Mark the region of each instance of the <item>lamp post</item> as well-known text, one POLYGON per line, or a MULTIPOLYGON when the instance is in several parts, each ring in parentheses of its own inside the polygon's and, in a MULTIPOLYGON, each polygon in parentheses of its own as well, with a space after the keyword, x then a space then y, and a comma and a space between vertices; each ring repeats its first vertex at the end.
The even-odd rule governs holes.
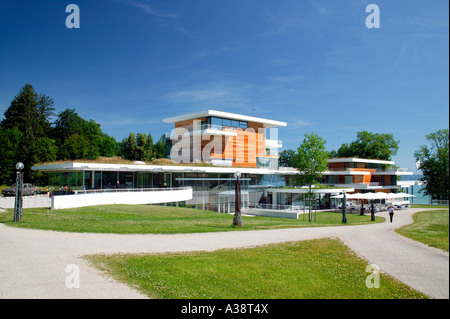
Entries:
POLYGON ((241 173, 240 172, 236 172, 235 171, 234 176, 236 178, 235 187, 235 213, 233 219, 233 226, 237 226, 241 227, 243 226, 243 222, 241 212, 241 185, 239 179, 241 175, 241 173))
POLYGON ((374 201, 372 198, 371 203, 371 221, 375 221, 375 210, 374 205, 374 201))
POLYGON ((342 223, 347 223, 346 208, 346 191, 343 191, 343 200, 342 207, 343 205, 342 213, 343 217, 342 219, 342 223))
POLYGON ((18 162, 15 167, 16 167, 17 172, 16 173, 16 190, 15 195, 14 216, 14 222, 20 222, 22 219, 23 193, 22 194, 23 189, 23 185, 22 187, 23 181, 22 172, 24 168, 24 164, 20 162, 18 162))

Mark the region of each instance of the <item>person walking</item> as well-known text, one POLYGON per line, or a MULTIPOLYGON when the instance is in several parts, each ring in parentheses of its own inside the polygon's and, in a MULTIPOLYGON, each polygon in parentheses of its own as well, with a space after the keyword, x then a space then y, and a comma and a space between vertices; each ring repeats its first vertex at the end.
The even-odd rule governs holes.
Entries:
POLYGON ((388 212, 390 217, 390 220, 391 224, 393 222, 394 210, 392 205, 391 204, 388 208, 388 212))

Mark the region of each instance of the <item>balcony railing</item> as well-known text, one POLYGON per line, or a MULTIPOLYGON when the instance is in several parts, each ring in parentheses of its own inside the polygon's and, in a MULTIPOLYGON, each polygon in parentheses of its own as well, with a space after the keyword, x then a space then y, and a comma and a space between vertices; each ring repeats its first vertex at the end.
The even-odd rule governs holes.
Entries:
POLYGON ((281 140, 267 139, 266 140, 266 148, 281 148, 283 145, 281 140))
MULTIPOLYGON (((391 173, 402 172, 409 172, 411 171, 407 168, 392 168, 388 169, 376 168, 361 168, 361 169, 365 169, 370 170, 368 169, 375 170, 375 172, 391 173)), ((346 168, 340 167, 342 168, 328 168, 329 171, 358 171, 359 169, 357 168, 346 168)))

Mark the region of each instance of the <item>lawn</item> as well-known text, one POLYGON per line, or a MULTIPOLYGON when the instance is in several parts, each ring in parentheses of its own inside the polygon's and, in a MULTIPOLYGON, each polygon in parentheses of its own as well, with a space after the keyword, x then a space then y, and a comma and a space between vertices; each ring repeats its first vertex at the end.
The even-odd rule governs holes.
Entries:
POLYGON ((94 255, 85 257, 96 266, 121 281, 138 288, 150 298, 205 299, 337 299, 410 299, 425 298, 425 296, 385 274, 380 274, 379 287, 369 289, 366 285, 366 279, 372 272, 366 272, 367 263, 337 239, 319 239, 306 241, 267 245, 254 248, 220 250, 212 252, 173 253, 145 255, 94 255))
POLYGON ((396 232, 404 236, 423 243, 427 245, 449 251, 449 209, 445 210, 437 210, 420 212, 413 215, 414 223, 397 229, 396 232))
MULTIPOLYGON (((300 218, 299 220, 278 218, 243 216, 244 228, 231 228, 233 215, 187 208, 146 205, 107 205, 59 210, 50 210, 42 208, 23 209, 22 223, 13 223, 13 211, 9 210, 4 213, 0 213, 0 222, 10 226, 25 228, 39 229, 72 232, 135 234, 164 234, 254 230, 293 227, 342 225, 342 215, 334 212, 317 212, 317 222, 310 223, 300 218)), ((370 223, 370 215, 364 216, 357 214, 347 214, 348 225, 366 223, 370 223)), ((382 222, 386 219, 377 216, 376 222, 382 222)))

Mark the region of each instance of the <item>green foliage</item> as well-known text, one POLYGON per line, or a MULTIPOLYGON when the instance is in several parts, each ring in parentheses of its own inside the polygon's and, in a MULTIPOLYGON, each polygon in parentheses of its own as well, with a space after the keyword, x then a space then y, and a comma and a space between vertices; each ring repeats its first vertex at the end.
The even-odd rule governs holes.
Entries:
MULTIPOLYGON (((326 141, 319 136, 313 133, 309 134, 305 132, 305 137, 302 143, 297 150, 292 159, 293 167, 299 170, 298 180, 301 185, 308 185, 309 189, 308 194, 310 199, 312 196, 312 187, 322 175, 322 174, 328 167, 329 152, 325 148, 326 141)), ((312 216, 311 207, 310 205, 309 216, 309 222, 312 222, 312 216)))
POLYGON ((130 133, 128 138, 124 138, 120 144, 120 148, 121 154, 124 159, 146 161, 150 161, 155 157, 153 141, 151 134, 146 135, 138 132, 137 137, 134 133, 130 133))
POLYGON ((134 133, 130 133, 128 137, 123 139, 119 146, 122 158, 130 160, 149 161, 153 159, 162 158, 166 158, 166 149, 165 136, 163 135, 157 143, 153 144, 153 139, 151 134, 146 134, 138 133, 136 136, 134 133))
POLYGON ((393 155, 394 157, 398 151, 399 145, 398 147, 399 141, 395 141, 393 134, 381 134, 363 131, 357 133, 357 140, 350 143, 341 144, 343 145, 336 151, 331 151, 333 157, 353 157, 370 159, 391 160, 393 155))
POLYGON ((60 154, 61 158, 66 159, 96 159, 97 157, 93 148, 89 141, 84 135, 74 134, 65 140, 64 144, 60 148, 60 154))
POLYGON ((15 174, 14 167, 17 162, 16 155, 18 152, 19 145, 23 135, 21 131, 16 127, 6 129, 0 126, 0 184, 4 184, 11 185, 15 178, 15 174))
POLYGON ((425 139, 429 142, 429 146, 423 145, 413 154, 416 160, 420 165, 419 169, 423 172, 423 176, 422 180, 426 182, 424 188, 425 194, 430 195, 432 199, 445 200, 449 200, 449 129, 441 129, 427 135, 425 139))
POLYGON ((92 120, 88 121, 83 119, 76 113, 74 109, 66 109, 58 115, 53 131, 53 135, 59 148, 58 155, 58 159, 68 160, 79 159, 96 159, 100 156, 113 156, 117 155, 118 151, 117 143, 114 138, 102 132, 99 124, 92 120))
POLYGON ((102 133, 100 139, 100 144, 98 145, 100 154, 105 157, 113 157, 119 154, 120 150, 119 145, 114 138, 108 135, 109 134, 102 133))
POLYGON ((53 114, 53 100, 46 96, 41 94, 39 95, 30 84, 26 84, 15 97, 4 114, 4 118, 1 123, 4 133, 4 137, 10 135, 13 139, 13 143, 2 144, 1 149, 2 153, 8 154, 6 161, 1 160, 0 167, 2 174, 0 183, 11 182, 14 178, 14 164, 19 161, 25 163, 24 176, 32 176, 31 167, 36 159, 38 150, 42 143, 39 139, 47 137, 50 127, 49 119, 53 114), (18 131, 22 136, 18 139, 18 131))
POLYGON ((50 128, 49 118, 54 115, 53 100, 42 94, 39 95, 30 84, 25 84, 19 93, 12 101, 10 105, 4 114, 4 118, 1 123, 2 128, 10 128, 17 127, 22 132, 29 130, 33 136, 37 138, 42 137, 47 134, 50 128))
POLYGON ((293 156, 292 161, 293 167, 299 170, 302 174, 299 175, 300 182, 304 185, 313 185, 316 181, 328 167, 327 159, 329 158, 329 154, 325 147, 326 141, 319 136, 313 133, 309 134, 305 132, 305 137, 302 144, 299 147, 293 156))
POLYGON ((279 166, 282 167, 292 167, 292 161, 294 154, 295 156, 295 151, 291 150, 283 150, 279 155, 279 166))
POLYGON ((165 158, 166 156, 166 148, 165 135, 162 135, 158 141, 154 146, 155 159, 156 158, 165 158))
POLYGON ((58 149, 55 144, 55 140, 51 139, 47 137, 37 138, 35 145, 35 150, 34 155, 33 162, 37 163, 38 162, 49 162, 57 160, 57 155, 58 149))

